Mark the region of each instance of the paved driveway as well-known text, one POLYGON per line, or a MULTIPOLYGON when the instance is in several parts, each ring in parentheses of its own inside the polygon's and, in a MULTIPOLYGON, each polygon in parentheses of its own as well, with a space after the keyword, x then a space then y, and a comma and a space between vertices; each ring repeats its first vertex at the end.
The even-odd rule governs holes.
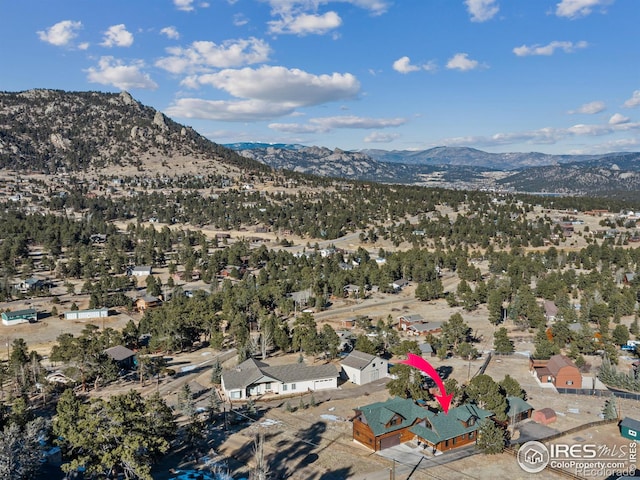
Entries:
POLYGON ((522 444, 528 441, 544 439, 545 438, 558 433, 558 430, 549 427, 535 422, 531 421, 518 426, 518 430, 520 431, 520 437, 513 441, 512 444, 522 444))

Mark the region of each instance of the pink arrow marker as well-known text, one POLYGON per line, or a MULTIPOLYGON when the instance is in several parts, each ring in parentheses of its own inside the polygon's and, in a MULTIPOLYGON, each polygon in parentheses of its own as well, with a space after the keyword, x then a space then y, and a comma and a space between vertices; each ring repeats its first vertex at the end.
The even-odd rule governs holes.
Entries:
POLYGON ((453 396, 453 394, 447 394, 442 380, 433 366, 423 358, 417 355, 408 352, 407 356, 407 360, 403 360, 398 362, 399 363, 408 365, 423 371, 430 377, 433 379, 442 394, 434 396, 441 406, 445 414, 449 414, 448 413, 453 396))

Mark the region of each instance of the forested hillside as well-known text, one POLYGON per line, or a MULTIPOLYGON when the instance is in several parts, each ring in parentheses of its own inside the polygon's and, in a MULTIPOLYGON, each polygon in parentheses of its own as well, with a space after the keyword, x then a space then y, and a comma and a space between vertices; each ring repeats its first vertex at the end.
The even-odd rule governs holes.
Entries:
POLYGON ((159 112, 138 102, 125 92, 119 94, 92 92, 68 92, 57 90, 30 90, 17 93, 0 92, 0 167, 49 173, 103 168, 108 166, 141 165, 145 162, 160 165, 169 159, 178 158, 209 160, 240 167, 250 167, 257 170, 265 169, 262 165, 243 158, 234 152, 208 140, 190 128, 179 125, 159 112))

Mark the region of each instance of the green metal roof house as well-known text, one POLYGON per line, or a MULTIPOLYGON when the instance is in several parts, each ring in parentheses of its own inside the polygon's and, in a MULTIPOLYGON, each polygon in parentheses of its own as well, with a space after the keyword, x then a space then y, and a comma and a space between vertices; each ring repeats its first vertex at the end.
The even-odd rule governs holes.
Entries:
POLYGON ((621 436, 633 440, 637 442, 640 438, 640 421, 633 419, 629 417, 626 417, 619 423, 621 436))
POLYGON ((1 316, 3 324, 7 326, 15 325, 23 323, 34 323, 38 321, 38 315, 36 309, 26 309, 10 312, 2 312, 1 316))
POLYGON ((521 421, 526 419, 531 418, 533 411, 533 407, 520 397, 512 396, 508 396, 507 399, 508 407, 506 413, 508 417, 510 423, 517 423, 521 421))
POLYGON ((493 417, 495 413, 480 408, 472 404, 466 404, 449 410, 448 415, 441 412, 435 413, 429 412, 429 417, 409 430, 418 437, 419 442, 426 444, 435 450, 444 451, 477 442, 477 431, 482 420, 493 417))
POLYGON ((379 402, 354 409, 356 414, 353 420, 353 439, 376 452, 411 440, 415 435, 408 430, 433 413, 416 405, 412 400, 395 397, 383 402, 379 402))

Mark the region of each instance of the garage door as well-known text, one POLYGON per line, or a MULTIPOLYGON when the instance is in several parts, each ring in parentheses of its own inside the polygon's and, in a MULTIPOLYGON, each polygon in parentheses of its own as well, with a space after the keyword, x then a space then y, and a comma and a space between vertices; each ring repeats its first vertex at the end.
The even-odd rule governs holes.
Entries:
POLYGON ((383 438, 381 441, 380 446, 380 450, 392 447, 400 444, 400 439, 401 435, 397 434, 389 437, 383 438))

